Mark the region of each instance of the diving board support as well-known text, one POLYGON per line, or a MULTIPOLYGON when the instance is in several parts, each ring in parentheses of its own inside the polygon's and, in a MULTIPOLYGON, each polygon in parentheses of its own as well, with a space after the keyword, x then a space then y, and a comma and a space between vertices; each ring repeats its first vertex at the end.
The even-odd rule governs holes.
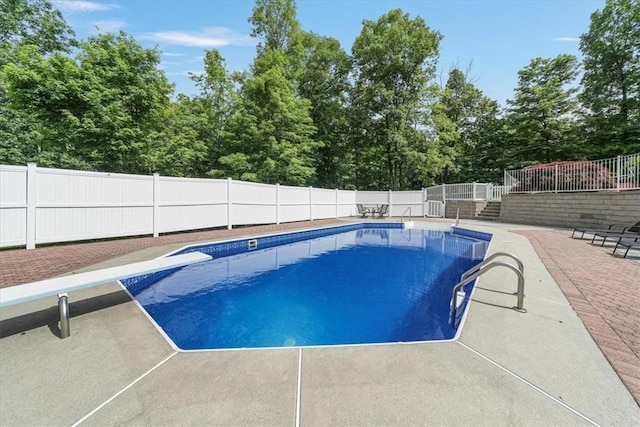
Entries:
POLYGON ((180 267, 213 259, 210 255, 199 252, 190 253, 177 255, 108 268, 44 280, 0 289, 0 307, 12 305, 42 298, 48 296, 57 295, 60 318, 60 324, 61 338, 67 338, 70 334, 68 292, 111 282, 118 280, 180 267))

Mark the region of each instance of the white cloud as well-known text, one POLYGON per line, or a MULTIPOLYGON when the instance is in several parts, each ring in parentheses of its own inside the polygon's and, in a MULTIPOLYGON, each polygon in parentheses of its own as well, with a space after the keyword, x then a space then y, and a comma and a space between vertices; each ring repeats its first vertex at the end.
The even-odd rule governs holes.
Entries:
POLYGON ((203 29, 199 32, 193 32, 171 31, 146 33, 141 35, 140 38, 168 44, 194 47, 215 48, 230 45, 255 45, 256 41, 248 35, 238 33, 228 28, 222 27, 209 27, 203 29))
POLYGON ((176 76, 189 77, 192 75, 200 75, 204 74, 204 70, 184 70, 186 71, 172 72, 165 72, 165 75, 170 76, 176 76))
POLYGON ((120 6, 113 4, 106 4, 88 1, 78 0, 59 0, 53 2, 58 8, 65 11, 74 12, 90 12, 103 11, 115 9, 120 8, 120 6))
POLYGON ((186 54, 182 53, 178 53, 162 52, 162 56, 174 57, 183 56, 186 54))
POLYGON ((579 37, 558 37, 560 38, 556 38, 552 39, 552 41, 565 42, 577 42, 580 40, 579 37))
POLYGON ((118 20, 103 20, 101 21, 94 21, 91 25, 96 28, 102 33, 115 32, 118 30, 125 28, 128 24, 124 21, 118 20))

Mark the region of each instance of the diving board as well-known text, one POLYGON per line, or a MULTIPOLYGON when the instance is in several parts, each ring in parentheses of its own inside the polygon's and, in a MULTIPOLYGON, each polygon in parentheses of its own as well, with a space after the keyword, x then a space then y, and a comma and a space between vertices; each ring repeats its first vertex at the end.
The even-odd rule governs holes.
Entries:
POLYGON ((18 285, 0 289, 0 307, 12 305, 38 299, 49 296, 58 295, 59 301, 61 337, 65 338, 69 336, 68 315, 68 292, 99 285, 135 276, 153 273, 169 269, 176 268, 212 259, 210 255, 198 252, 171 256, 119 266, 43 280, 21 285, 18 285))

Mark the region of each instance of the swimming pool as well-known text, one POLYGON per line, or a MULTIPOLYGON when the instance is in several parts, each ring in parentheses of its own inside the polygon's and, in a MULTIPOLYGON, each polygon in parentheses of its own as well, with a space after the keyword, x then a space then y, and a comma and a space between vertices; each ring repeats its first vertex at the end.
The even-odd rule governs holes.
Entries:
POLYGON ((400 224, 373 224, 361 223, 344 226, 188 247, 176 253, 199 251, 213 255, 213 260, 175 270, 124 280, 123 285, 149 316, 178 349, 189 350, 359 344, 440 340, 453 338, 456 332, 449 324, 449 303, 452 288, 459 280, 462 273, 483 260, 491 235, 459 229, 452 233, 436 230, 406 229, 400 224))

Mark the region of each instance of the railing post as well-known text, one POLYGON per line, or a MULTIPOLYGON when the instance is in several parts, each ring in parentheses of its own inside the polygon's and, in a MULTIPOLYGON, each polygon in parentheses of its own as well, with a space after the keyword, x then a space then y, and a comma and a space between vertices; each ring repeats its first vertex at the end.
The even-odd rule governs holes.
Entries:
POLYGON ((231 192, 232 182, 232 178, 228 177, 227 180, 227 229, 230 230, 232 229, 232 217, 231 219, 232 211, 231 192))
POLYGON ((153 177, 153 208, 152 217, 153 225, 152 223, 153 233, 153 237, 159 237, 159 193, 160 189, 159 178, 159 174, 154 172, 153 177))
POLYGON ((26 188, 26 249, 35 249, 36 241, 36 219, 37 187, 37 163, 27 163, 26 188))
POLYGON ((280 224, 280 219, 279 221, 280 214, 279 216, 280 210, 280 184, 278 183, 275 184, 276 192, 276 224, 280 224))
POLYGON ((554 176, 554 180, 555 192, 557 195, 558 191, 558 166, 556 163, 555 167, 554 176))
POLYGON ((619 155, 617 156, 616 169, 616 192, 619 192, 620 190, 620 178, 622 170, 621 165, 621 156, 619 155))

